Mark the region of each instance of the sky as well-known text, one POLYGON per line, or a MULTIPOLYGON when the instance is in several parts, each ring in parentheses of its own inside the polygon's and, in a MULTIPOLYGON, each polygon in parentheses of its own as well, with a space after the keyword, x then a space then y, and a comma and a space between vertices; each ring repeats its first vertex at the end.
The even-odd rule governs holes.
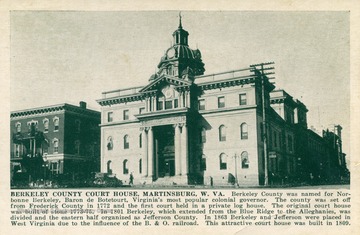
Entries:
MULTIPOLYGON (((130 11, 110 12, 60 11, 12 11, 10 15, 10 53, 11 59, 10 76, 10 107, 11 111, 64 103, 78 105, 79 101, 86 101, 90 109, 101 110, 96 100, 101 98, 101 92, 148 84, 149 76, 154 73, 161 58, 170 46, 173 32, 178 28, 179 11, 130 11)), ((238 11, 183 11, 182 16, 182 27, 189 32, 189 46, 194 49, 198 48, 202 54, 202 59, 205 64, 205 74, 209 74, 248 67, 251 64, 271 61, 275 62, 275 84, 277 88, 286 90, 293 97, 302 101, 308 108, 308 126, 313 126, 318 130, 329 128, 333 129, 334 124, 343 125, 343 138, 344 152, 349 153, 350 113, 350 73, 349 12, 321 11, 312 12, 238 11)))

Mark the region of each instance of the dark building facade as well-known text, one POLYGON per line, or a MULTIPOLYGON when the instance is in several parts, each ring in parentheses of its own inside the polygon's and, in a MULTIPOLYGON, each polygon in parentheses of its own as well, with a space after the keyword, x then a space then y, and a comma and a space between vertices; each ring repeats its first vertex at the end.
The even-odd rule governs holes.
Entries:
POLYGON ((53 179, 64 178, 73 179, 86 176, 91 172, 99 171, 100 163, 100 130, 99 126, 100 122, 100 113, 93 110, 87 109, 85 102, 80 102, 80 106, 76 106, 68 104, 63 104, 11 112, 11 121, 10 125, 11 135, 11 178, 14 185, 17 181, 30 182, 41 179, 53 179))

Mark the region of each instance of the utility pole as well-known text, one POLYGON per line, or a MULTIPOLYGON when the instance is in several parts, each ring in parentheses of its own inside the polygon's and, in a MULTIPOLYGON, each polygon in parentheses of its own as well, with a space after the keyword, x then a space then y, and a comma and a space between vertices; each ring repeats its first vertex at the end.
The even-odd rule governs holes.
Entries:
POLYGON ((266 186, 269 184, 268 179, 268 164, 267 139, 266 120, 265 98, 265 94, 264 75, 263 76, 264 71, 263 64, 261 64, 261 75, 262 93, 262 115, 263 123, 262 121, 263 127, 263 141, 264 159, 264 169, 265 167, 264 174, 264 185, 266 186))
POLYGON ((268 169, 268 159, 267 140, 267 122, 266 118, 265 97, 265 83, 266 75, 273 74, 274 74, 274 72, 270 72, 264 73, 264 70, 270 70, 275 69, 272 67, 264 68, 264 65, 267 65, 274 64, 274 62, 269 62, 267 63, 263 63, 249 66, 254 68, 254 72, 258 72, 260 73, 261 85, 261 89, 262 109, 262 117, 263 137, 263 144, 264 164, 264 186, 268 186, 269 184, 268 169), (260 72, 256 67, 256 66, 260 66, 260 72))

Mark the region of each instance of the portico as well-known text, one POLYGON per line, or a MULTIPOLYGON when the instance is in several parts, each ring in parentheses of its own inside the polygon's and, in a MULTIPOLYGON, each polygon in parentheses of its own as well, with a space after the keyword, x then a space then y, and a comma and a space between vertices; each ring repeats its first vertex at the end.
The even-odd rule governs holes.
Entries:
POLYGON ((188 166, 189 158, 188 127, 186 124, 186 116, 179 116, 175 117, 165 117, 161 119, 153 119, 142 122, 142 127, 140 127, 143 146, 142 152, 143 162, 142 176, 145 182, 150 183, 158 180, 162 178, 171 178, 171 181, 178 184, 187 184, 188 182, 189 164, 188 166))

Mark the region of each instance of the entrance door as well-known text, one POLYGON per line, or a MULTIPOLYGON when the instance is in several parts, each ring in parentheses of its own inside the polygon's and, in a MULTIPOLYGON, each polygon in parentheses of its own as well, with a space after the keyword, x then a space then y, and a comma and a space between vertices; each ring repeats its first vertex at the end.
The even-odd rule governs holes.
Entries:
POLYGON ((165 126, 157 126, 154 130, 155 138, 156 158, 157 173, 157 177, 161 178, 162 177, 169 177, 175 175, 175 164, 174 141, 174 127, 171 125, 167 125, 165 126))
POLYGON ((166 159, 165 162, 165 176, 174 176, 175 174, 175 163, 174 159, 166 159))

